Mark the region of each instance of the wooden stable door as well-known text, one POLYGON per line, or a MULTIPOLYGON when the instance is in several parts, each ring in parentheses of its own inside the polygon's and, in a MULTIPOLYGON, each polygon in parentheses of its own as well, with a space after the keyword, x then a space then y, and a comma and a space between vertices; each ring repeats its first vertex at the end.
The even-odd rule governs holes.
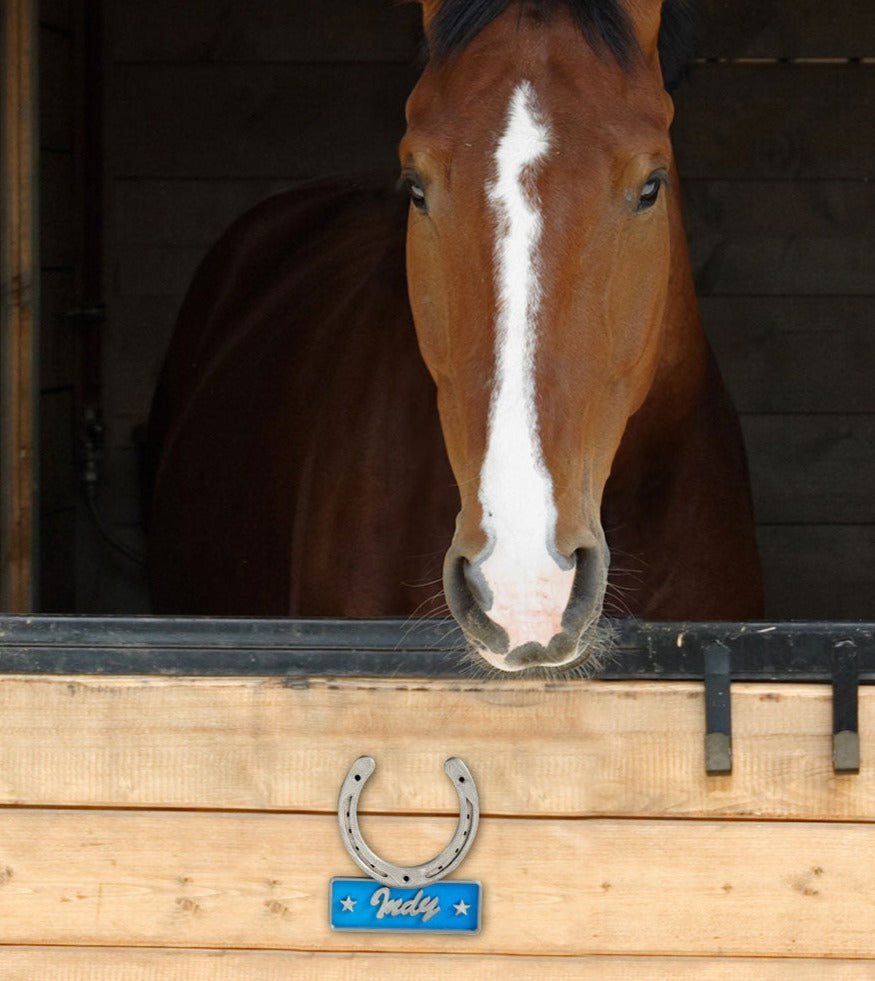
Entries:
POLYGON ((2 92, 2 164, 0 262, 2 269, 2 335, 0 357, 0 608, 6 612, 73 611, 76 607, 76 545, 80 511, 76 440, 83 427, 83 406, 99 384, 99 346, 89 341, 96 328, 91 312, 99 309, 99 189, 95 184, 100 127, 93 110, 99 103, 99 58, 96 54, 100 4, 60 3, 49 0, 8 0, 1 9, 3 55, 0 61, 2 92), (93 364, 86 364, 84 352, 91 352, 93 364))
POLYGON ((30 612, 34 603, 34 477, 36 330, 38 305, 36 206, 37 136, 35 97, 35 64, 36 6, 33 0, 6 0, 0 11, 0 29, 2 33, 0 147, 0 606, 5 611, 30 612))

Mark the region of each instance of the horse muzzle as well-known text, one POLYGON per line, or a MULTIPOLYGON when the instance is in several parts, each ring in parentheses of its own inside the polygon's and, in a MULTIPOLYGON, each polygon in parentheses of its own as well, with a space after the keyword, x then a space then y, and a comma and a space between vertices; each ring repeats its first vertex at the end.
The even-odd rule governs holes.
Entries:
POLYGON ((490 555, 468 558, 456 544, 447 553, 444 566, 444 588, 449 607, 471 646, 489 665, 502 671, 515 672, 537 667, 568 668, 585 662, 592 652, 589 638, 601 616, 607 581, 609 552, 603 540, 589 546, 577 548, 568 559, 554 558, 545 551, 546 559, 528 573, 512 568, 511 575, 497 576, 486 568, 490 555))

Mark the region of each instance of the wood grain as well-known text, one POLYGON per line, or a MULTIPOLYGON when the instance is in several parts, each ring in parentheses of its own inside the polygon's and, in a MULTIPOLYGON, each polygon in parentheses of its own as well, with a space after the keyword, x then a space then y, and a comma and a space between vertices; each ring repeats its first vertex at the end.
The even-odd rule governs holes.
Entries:
POLYGON ((764 179, 868 179, 875 175, 875 157, 872 132, 859 126, 857 120, 875 115, 875 72, 868 66, 772 64, 698 64, 689 80, 675 94, 676 111, 673 136, 681 177, 715 180, 764 179))
POLYGON ((686 224, 698 295, 871 295, 875 290, 869 230, 875 217, 875 202, 866 181, 799 181, 687 180, 682 186, 686 224))
POLYGON ((39 592, 41 610, 47 612, 76 609, 76 582, 71 572, 76 568, 76 547, 77 543, 76 508, 69 508, 39 515, 40 531, 39 592))
POLYGON ((39 88, 39 133, 40 145, 45 148, 71 150, 74 145, 74 120, 76 91, 71 82, 73 78, 73 41, 70 35, 43 27, 40 31, 39 88))
POLYGON ((75 444, 74 392, 71 385, 43 393, 40 398, 40 436, 43 453, 41 470, 40 507, 42 512, 73 508, 76 502, 78 487, 74 456, 75 444))
POLYGON ((60 31, 72 29, 73 19, 70 0, 39 0, 39 16, 40 24, 48 26, 60 31))
POLYGON ((744 413, 874 413, 875 405, 875 297, 813 297, 736 296, 699 298, 703 321, 737 408, 744 413))
POLYGON ((871 981, 875 968, 873 961, 822 959, 782 959, 712 958, 478 956, 469 954, 309 953, 286 951, 186 950, 122 948, 0 947, 0 981, 51 978, 55 981, 166 981, 289 981, 290 977, 304 981, 409 981, 410 977, 460 979, 478 978, 484 981, 579 981, 717 981, 871 981))
POLYGON ((41 271, 40 376, 39 383, 41 389, 56 388, 73 383, 76 377, 76 346, 75 328, 66 317, 67 313, 75 307, 77 294, 75 273, 73 269, 61 268, 41 271))
POLYGON ((761 57, 784 58, 813 57, 865 57, 875 55, 875 22, 867 5, 851 2, 829 6, 817 0, 735 0, 730 4, 722 0, 701 0, 697 7, 700 13, 701 37, 698 52, 702 57, 761 57))
POLYGON ((0 607, 9 612, 30 612, 35 602, 34 545, 35 497, 34 482, 36 426, 35 422, 36 348, 39 250, 36 226, 37 151, 36 82, 37 18, 34 0, 10 0, 0 8, 0 42, 3 46, 0 62, 0 150, 3 183, 0 187, 0 607))
MULTIPOLYGON (((875 913, 871 901, 875 869, 860 858, 875 848, 875 826, 858 824, 494 819, 484 820, 465 866, 465 876, 484 881, 485 925, 478 937, 331 933, 326 919, 329 876, 355 871, 339 839, 335 816, 28 810, 0 812, 0 941, 7 944, 218 946, 306 950, 376 950, 481 954, 775 956, 875 957, 875 913)), ((455 826, 454 818, 371 818, 363 822, 363 832, 378 852, 402 862, 420 861, 442 848, 455 826)))
POLYGON ((864 239, 875 218, 875 202, 866 181, 834 180, 791 181, 682 179, 681 184, 686 231, 694 245, 700 239, 719 241, 737 238, 778 238, 823 240, 864 239))
POLYGON ((234 177, 292 179, 397 166, 396 146, 403 133, 403 106, 418 74, 413 66, 390 64, 265 64, 116 65, 107 124, 113 135, 109 148, 111 171, 117 176, 225 178, 234 177))
POLYGON ((778 236, 734 237, 730 232, 717 241, 699 240, 692 245, 691 256, 697 291, 700 295, 730 295, 736 293, 748 295, 872 295, 875 291, 875 244, 866 237, 799 239, 778 236))
POLYGON ((796 415, 764 414, 743 416, 742 424, 750 464, 756 519, 763 524, 875 524, 875 414, 843 415, 796 415))
POLYGON ((180 299, 184 296, 191 282, 198 265, 203 258, 206 250, 199 246, 177 246, 166 244, 158 246, 137 246, 121 247, 114 256, 113 263, 119 295, 126 297, 156 297, 180 299))
POLYGON ((41 267, 48 269, 74 269, 77 262, 81 245, 76 218, 77 210, 76 206, 77 196, 75 162, 72 154, 67 151, 42 150, 39 156, 39 191, 40 195, 39 238, 41 267))
MULTIPOLYGON (((136 464, 136 453, 132 444, 132 433, 137 425, 146 422, 155 385, 170 339, 177 312, 182 300, 178 295, 127 295, 117 297, 113 309, 113 317, 106 323, 104 331, 104 353, 115 369, 105 379, 105 396, 117 410, 106 426, 106 449, 118 449, 133 468, 136 464)), ((112 496, 116 501, 129 494, 136 499, 140 492, 138 473, 134 470, 115 474, 112 496)), ((140 525, 139 509, 135 509, 124 518, 128 524, 140 525)), ((122 250, 116 270, 127 269, 128 250, 122 250)))
MULTIPOLYGON (((295 183, 290 181, 241 177, 232 179, 119 179, 114 182, 114 233, 120 246, 198 247, 204 250, 213 245, 231 223, 249 209, 270 196, 283 190, 295 183)), ((395 167, 387 172, 387 185, 397 176, 395 167)))
POLYGON ((322 0, 297 0, 293 3, 277 3, 272 0, 251 0, 246 5, 212 0, 188 0, 183 8, 172 0, 153 0, 147 7, 135 0, 114 0, 107 9, 115 56, 125 62, 161 61, 218 62, 394 61, 413 64, 419 53, 421 14, 417 4, 397 4, 386 0, 333 0, 329 5, 322 0))
POLYGON ((870 618, 875 610, 875 526, 867 525, 760 525, 757 529, 757 541, 763 564, 766 596, 766 616, 778 619, 809 619, 832 620, 870 618))
POLYGON ((39 558, 38 601, 40 610, 75 609, 76 529, 75 502, 78 486, 73 457, 76 450, 75 388, 80 381, 78 326, 65 317, 77 304, 83 252, 81 146, 81 100, 78 58, 80 7, 74 19, 69 3, 40 3, 39 60, 39 202, 40 280, 39 373, 41 392, 39 402, 39 558))
MULTIPOLYGON (((731 777, 708 778, 703 768, 704 710, 701 684, 570 682, 548 687, 534 682, 311 681, 303 688, 287 687, 281 679, 210 679, 46 677, 5 677, 0 690, 0 743, 5 748, 0 778, 0 804, 17 805, 207 808, 334 812, 341 780, 355 757, 368 752, 379 765, 362 798, 362 811, 452 815, 457 801, 441 767, 446 756, 460 755, 477 778, 484 810, 488 815, 724 817, 866 820, 875 812, 875 769, 867 767, 855 778, 834 776, 831 765, 831 692, 825 685, 733 685, 734 772, 731 777), (530 736, 519 740, 521 726, 530 736)), ((870 734, 875 731, 875 688, 859 692, 863 758, 870 756, 870 734)))

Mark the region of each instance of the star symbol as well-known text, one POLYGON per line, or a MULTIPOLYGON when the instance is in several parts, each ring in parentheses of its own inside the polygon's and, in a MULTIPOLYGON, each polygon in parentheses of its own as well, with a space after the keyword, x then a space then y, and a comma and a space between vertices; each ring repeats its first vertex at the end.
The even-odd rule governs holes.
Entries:
POLYGON ((341 900, 341 905, 343 911, 353 912, 357 901, 352 899, 349 895, 341 900))
POLYGON ((456 915, 467 915, 470 905, 465 903, 461 898, 456 904, 453 904, 453 907, 456 911, 456 915))

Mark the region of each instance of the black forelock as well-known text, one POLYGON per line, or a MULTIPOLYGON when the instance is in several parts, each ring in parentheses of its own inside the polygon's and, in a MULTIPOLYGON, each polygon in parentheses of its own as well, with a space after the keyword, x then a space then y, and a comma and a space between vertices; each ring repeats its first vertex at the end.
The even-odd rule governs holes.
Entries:
MULTIPOLYGON (((566 3, 590 44, 596 47, 606 46, 622 65, 628 64, 634 41, 627 16, 617 0, 528 0, 530 12, 546 16, 561 3, 566 3)), ((460 50, 494 19, 508 7, 510 0, 441 0, 431 24, 429 43, 431 52, 438 57, 446 57, 460 50)))
MULTIPOLYGON (((606 48, 624 69, 630 68, 636 44, 628 16, 620 0, 527 0, 529 11, 546 17, 563 2, 569 8, 587 40, 594 49, 606 48)), ((441 0, 430 26, 428 42, 430 53, 439 58, 450 56, 465 47, 478 33, 507 8, 511 0, 441 0)), ((664 0, 659 39, 659 53, 666 87, 671 88, 682 76, 692 56, 695 40, 696 26, 690 0, 664 0)))

